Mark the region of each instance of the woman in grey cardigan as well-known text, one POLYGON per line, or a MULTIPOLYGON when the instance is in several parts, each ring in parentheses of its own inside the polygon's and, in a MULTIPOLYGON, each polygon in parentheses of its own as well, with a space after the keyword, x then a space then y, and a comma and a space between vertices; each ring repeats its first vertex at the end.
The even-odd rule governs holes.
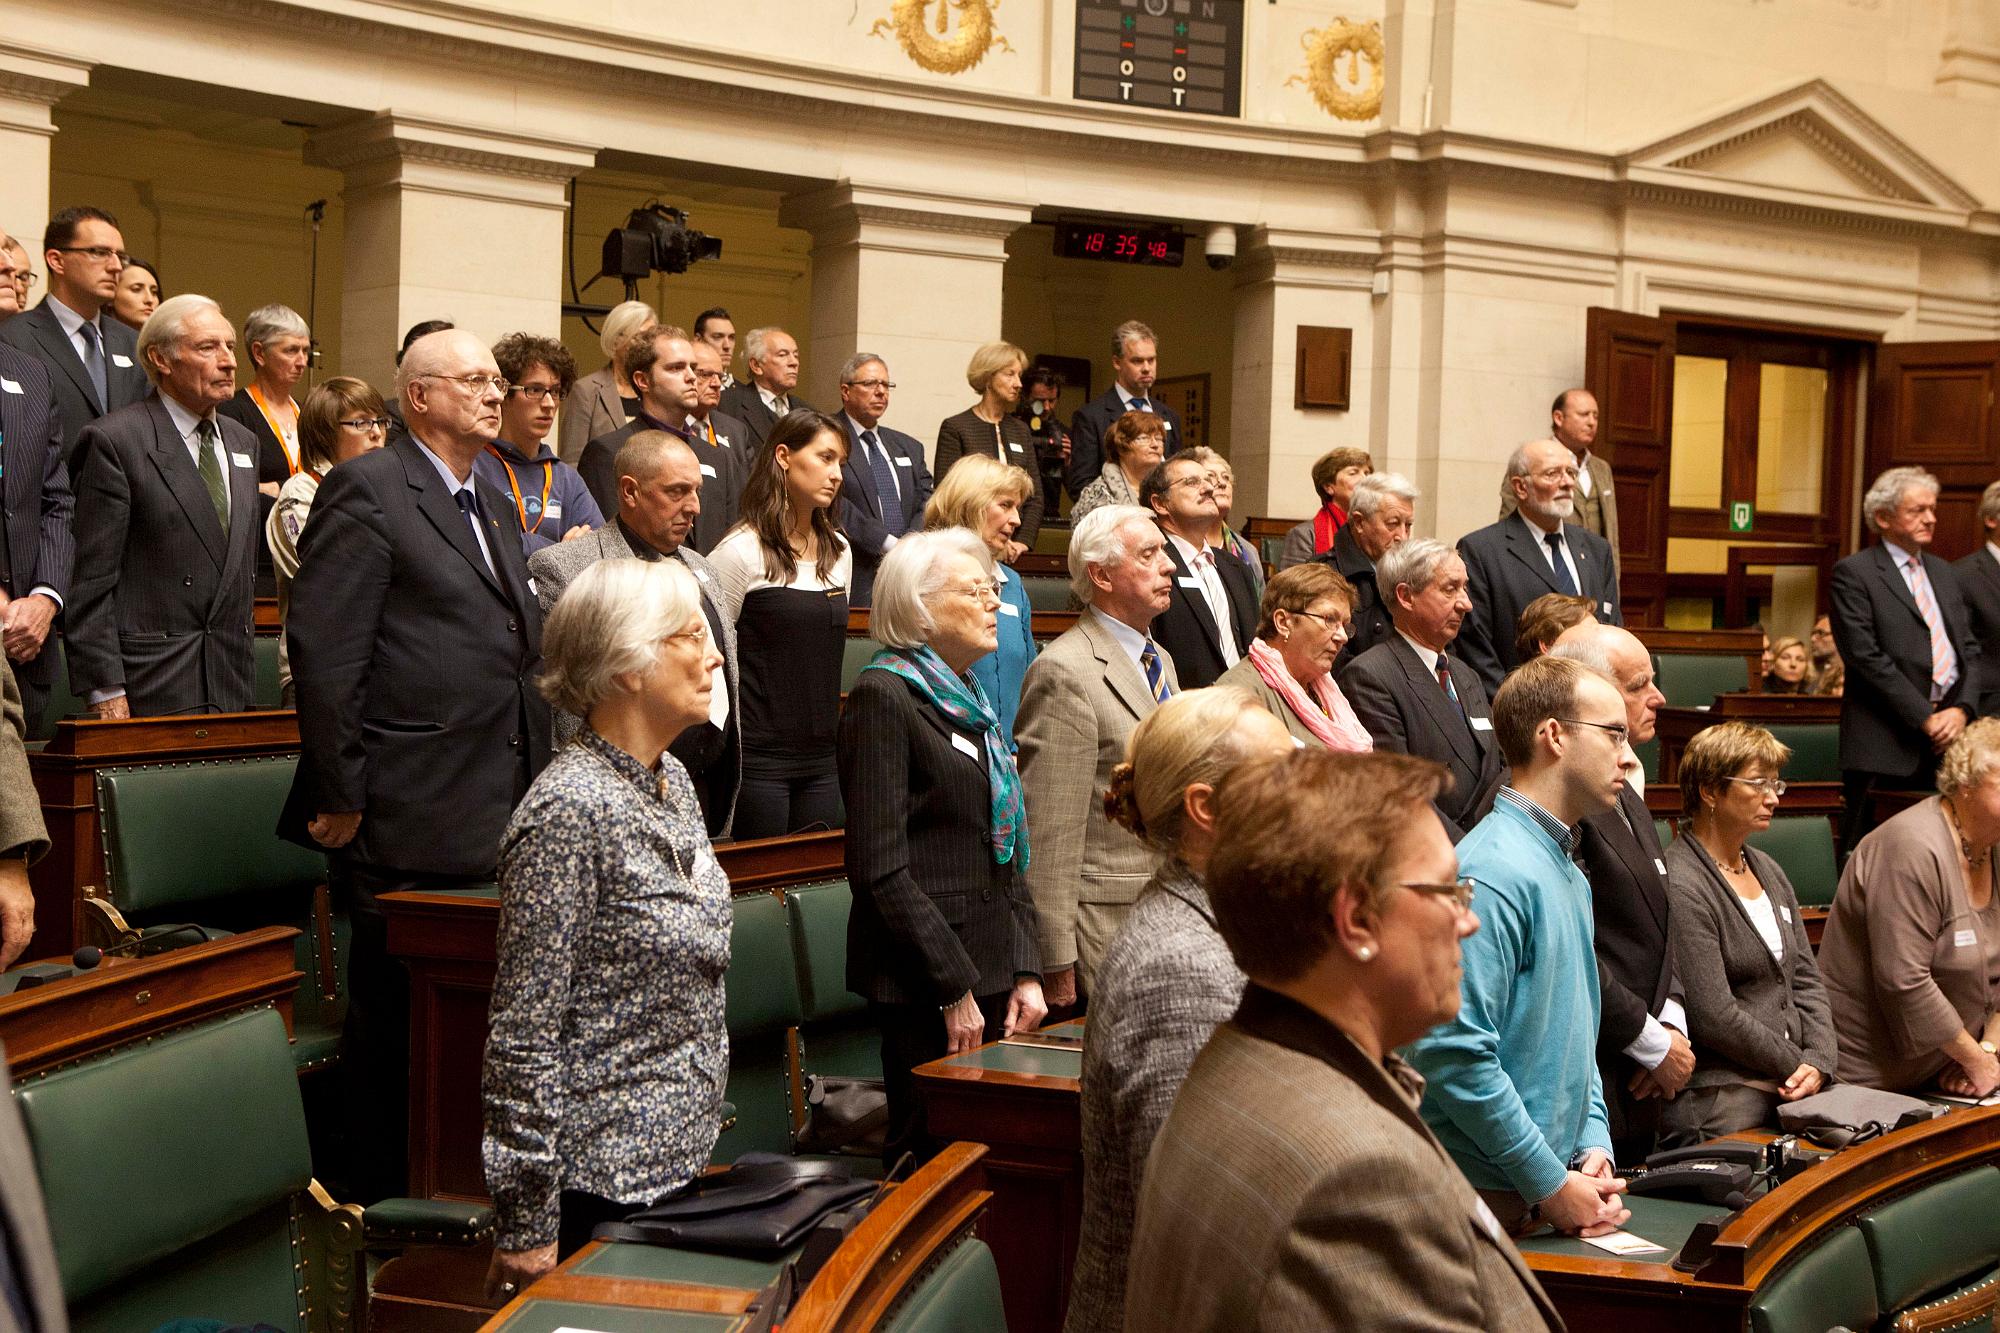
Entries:
POLYGON ((1081 1100, 1085 1200, 1065 1333, 1120 1329, 1124 1326, 1127 1261, 1143 1165, 1188 1069, 1214 1029, 1236 1011, 1246 981, 1216 929, 1203 878, 1213 838, 1213 788, 1227 771, 1248 757, 1289 752, 1294 746, 1283 726, 1243 691, 1219 687, 1186 691, 1168 700, 1133 731, 1125 763, 1114 769, 1105 798, 1107 814, 1167 856, 1140 896, 1092 980, 1090 1022, 1086 1027, 1081 1100))
POLYGON ((1662 1139, 1669 1147, 1766 1125, 1776 1105, 1818 1092, 1833 1077, 1838 1058, 1831 1012, 1792 886, 1775 861, 1745 843, 1751 833, 1768 827, 1785 785, 1777 778, 1791 751, 1763 727, 1732 721, 1703 730, 1688 743, 1678 773, 1690 826, 1667 850, 1670 939, 1698 1063, 1684 1091, 1662 1107, 1662 1139))

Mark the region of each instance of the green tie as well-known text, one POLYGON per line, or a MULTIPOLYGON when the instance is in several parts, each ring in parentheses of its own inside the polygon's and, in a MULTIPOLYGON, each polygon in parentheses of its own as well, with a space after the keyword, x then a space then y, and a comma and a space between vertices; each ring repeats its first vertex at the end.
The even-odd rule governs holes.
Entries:
POLYGON ((197 468, 215 508, 220 525, 225 535, 229 527, 229 504, 227 484, 215 450, 216 428, 213 420, 203 419, 197 425, 197 468))

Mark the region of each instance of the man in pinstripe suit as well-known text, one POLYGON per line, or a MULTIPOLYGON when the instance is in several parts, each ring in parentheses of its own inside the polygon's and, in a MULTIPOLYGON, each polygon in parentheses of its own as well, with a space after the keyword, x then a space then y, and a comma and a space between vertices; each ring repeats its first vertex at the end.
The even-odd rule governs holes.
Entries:
POLYGON ((1105 506, 1088 514, 1073 531, 1067 559, 1074 593, 1086 605, 1076 624, 1046 648, 1026 673, 1016 731, 1030 836, 1029 890, 1041 917, 1044 987, 1052 1009, 1076 1003, 1079 969, 1086 982, 1157 864, 1158 856, 1105 816, 1103 798, 1113 767, 1124 760, 1128 738, 1138 722, 1180 687, 1171 657, 1149 637, 1149 626, 1171 601, 1173 564, 1164 551, 1165 539, 1148 511, 1132 506, 1105 506))
MULTIPOLYGON (((63 453, 62 427, 48 373, 41 361, 0 344, 0 486, 4 486, 4 528, 0 528, 0 589, 6 596, 0 612, 0 641, 19 681, 29 734, 33 735, 49 699, 54 653, 43 652, 54 620, 68 592, 75 550, 71 525, 74 501, 63 453)), ((0 282, 0 314, 15 295, 11 282, 0 282)))

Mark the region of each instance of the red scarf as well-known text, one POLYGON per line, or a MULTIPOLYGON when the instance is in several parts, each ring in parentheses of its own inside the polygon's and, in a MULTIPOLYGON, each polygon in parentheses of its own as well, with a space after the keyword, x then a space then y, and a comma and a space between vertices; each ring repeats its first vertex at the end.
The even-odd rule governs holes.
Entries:
POLYGON ((1347 511, 1332 500, 1328 498, 1313 519, 1314 555, 1321 555, 1330 551, 1340 530, 1348 521, 1347 511))

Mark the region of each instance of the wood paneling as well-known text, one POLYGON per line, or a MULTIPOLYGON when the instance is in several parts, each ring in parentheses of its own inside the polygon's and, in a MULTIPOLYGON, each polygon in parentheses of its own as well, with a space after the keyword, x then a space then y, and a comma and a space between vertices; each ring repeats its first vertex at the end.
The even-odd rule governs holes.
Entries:
POLYGON ((1595 447, 1612 465, 1619 503, 1622 588, 1620 592, 1625 620, 1633 624, 1659 624, 1664 621, 1667 488, 1660 484, 1668 468, 1675 338, 1670 321, 1592 306, 1587 315, 1586 384, 1600 404, 1600 429, 1595 447))
POLYGON ((1866 473, 1869 480, 1891 466, 1919 466, 1938 476, 1941 486, 1933 551, 1949 560, 1976 548, 1981 538, 1976 521, 1976 507, 1983 488, 2000 472, 2000 414, 1995 411, 1996 388, 2000 388, 2000 341, 1885 343, 1877 351, 1872 387, 1866 473))

